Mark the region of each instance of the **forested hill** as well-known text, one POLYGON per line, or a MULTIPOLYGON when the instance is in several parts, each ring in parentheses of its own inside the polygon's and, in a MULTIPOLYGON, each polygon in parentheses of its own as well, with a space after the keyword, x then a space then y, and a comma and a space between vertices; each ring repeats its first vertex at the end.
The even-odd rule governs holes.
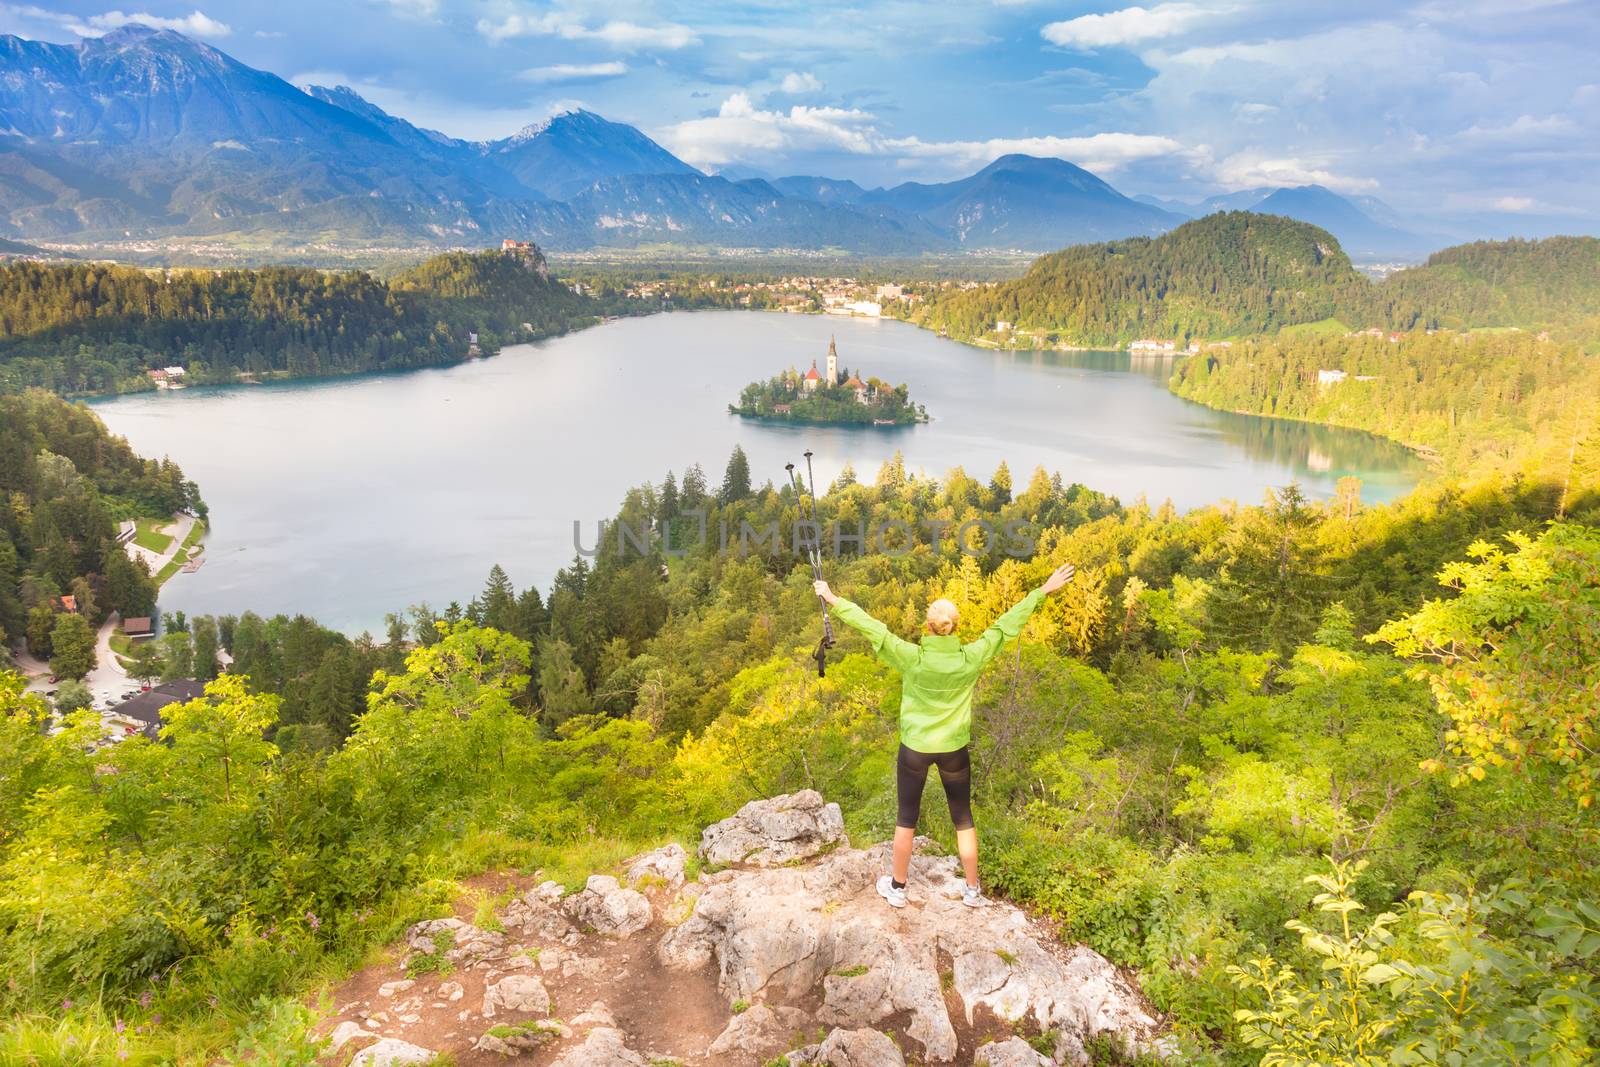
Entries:
POLYGON ((438 256, 386 283, 362 272, 327 272, 294 267, 217 271, 146 271, 104 264, 44 265, 26 262, 0 267, 0 393, 38 385, 66 395, 150 389, 146 370, 174 365, 186 367, 188 382, 230 382, 241 378, 318 376, 429 365, 467 357, 476 332, 481 352, 490 352, 503 343, 546 336, 591 323, 605 311, 600 304, 549 278, 541 253, 531 247, 522 253, 456 253, 438 256))
POLYGON ((1330 234, 1305 222, 1244 212, 1226 212, 1193 221, 1161 236, 1070 247, 1039 259, 1023 278, 991 287, 939 293, 911 312, 910 320, 963 339, 996 338, 996 323, 1004 322, 1042 344, 1118 345, 1139 337, 1212 337, 1271 332, 1285 325, 1321 320, 1364 298, 1368 285, 1330 234))
MULTIPOLYGON (((178 508, 205 513, 197 489, 170 460, 156 461, 140 458, 123 439, 111 435, 93 412, 40 391, 31 391, 20 396, 0 396, 0 552, 0 649, 27 636, 30 651, 44 660, 51 657, 55 628, 65 619, 74 624, 99 621, 113 609, 127 617, 152 614, 157 588, 142 563, 136 563, 114 542, 118 520, 144 515, 170 517, 178 508), (57 597, 75 595, 78 613, 60 612, 57 597)), ((92 633, 84 623, 81 629, 92 645, 92 633)))
POLYGON ((1142 337, 1180 340, 1234 338, 1276 333, 1282 327, 1335 320, 1344 327, 1393 329, 1487 327, 1558 328, 1583 338, 1600 334, 1600 239, 1575 237, 1473 243, 1437 252, 1426 264, 1375 283, 1356 272, 1332 235, 1305 222, 1231 211, 1198 219, 1162 236, 1073 247, 1038 259, 1022 279, 981 288, 937 291, 908 313, 909 320, 965 340, 1017 346, 1119 346, 1142 337))
POLYGON ((1554 237, 1542 240, 1514 240, 1466 244, 1436 252, 1423 266, 1397 273, 1373 290, 1376 323, 1394 328, 1487 326, 1514 327, 1535 330, 1566 327, 1577 328, 1589 337, 1600 333, 1600 239, 1589 237, 1554 237))

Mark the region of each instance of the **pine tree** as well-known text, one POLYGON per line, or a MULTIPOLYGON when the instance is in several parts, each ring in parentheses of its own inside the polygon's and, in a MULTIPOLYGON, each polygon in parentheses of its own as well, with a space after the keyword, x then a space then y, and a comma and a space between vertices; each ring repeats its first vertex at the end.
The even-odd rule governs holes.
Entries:
POLYGON ((718 497, 720 503, 727 504, 746 499, 751 495, 751 475, 747 456, 741 446, 735 445, 727 464, 723 481, 718 497))
POLYGON ((567 642, 557 637, 547 637, 540 642, 538 660, 538 683, 542 721, 552 730, 573 716, 586 714, 591 710, 592 702, 585 678, 574 657, 572 648, 567 642))
POLYGON ((491 567, 484 589, 479 599, 483 624, 507 632, 515 632, 517 622, 516 615, 516 596, 514 588, 507 574, 498 563, 491 567))
POLYGON ((1011 475, 1007 464, 1002 460, 996 470, 989 484, 989 488, 994 495, 997 504, 1003 505, 1011 502, 1013 485, 1011 475))
POLYGON ((678 516, 680 505, 679 492, 677 482, 673 472, 669 471, 666 476, 661 489, 659 500, 660 518, 665 521, 670 521, 678 516))

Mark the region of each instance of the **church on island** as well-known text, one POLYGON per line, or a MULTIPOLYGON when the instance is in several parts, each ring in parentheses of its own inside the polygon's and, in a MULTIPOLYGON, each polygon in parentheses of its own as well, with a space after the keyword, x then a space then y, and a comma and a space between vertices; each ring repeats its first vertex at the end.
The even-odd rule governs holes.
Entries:
POLYGON ((861 404, 869 404, 874 390, 853 373, 841 383, 839 375, 838 358, 835 338, 831 337, 826 357, 824 373, 819 373, 815 359, 801 380, 802 389, 808 393, 813 392, 823 385, 833 387, 841 385, 854 393, 857 402, 861 404))
POLYGON ((835 337, 830 340, 822 370, 815 359, 803 374, 792 368, 765 382, 755 382, 745 387, 738 403, 729 406, 731 413, 745 416, 819 423, 843 423, 873 425, 902 425, 928 421, 925 410, 911 402, 906 385, 894 386, 875 378, 864 380, 853 373, 841 370, 835 337))

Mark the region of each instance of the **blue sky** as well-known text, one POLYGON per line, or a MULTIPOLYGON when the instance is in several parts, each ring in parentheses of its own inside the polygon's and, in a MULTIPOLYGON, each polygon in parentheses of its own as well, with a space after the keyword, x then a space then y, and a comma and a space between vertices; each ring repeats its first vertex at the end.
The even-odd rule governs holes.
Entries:
POLYGON ((736 173, 819 173, 873 184, 958 177, 1009 150, 1059 156, 1089 167, 1124 191, 1189 198, 1254 186, 1319 182, 1344 193, 1375 195, 1403 210, 1527 223, 1556 218, 1600 225, 1600 3, 1528 0, 1302 3, 1192 0, 1136 6, 1019 0, 697 3, 638 0, 189 0, 173 4, 130 0, 124 7, 74 1, 0 5, 0 31, 64 41, 132 21, 174 26, 298 83, 348 84, 392 113, 460 137, 499 137, 559 109, 579 105, 639 126, 693 164, 736 173))

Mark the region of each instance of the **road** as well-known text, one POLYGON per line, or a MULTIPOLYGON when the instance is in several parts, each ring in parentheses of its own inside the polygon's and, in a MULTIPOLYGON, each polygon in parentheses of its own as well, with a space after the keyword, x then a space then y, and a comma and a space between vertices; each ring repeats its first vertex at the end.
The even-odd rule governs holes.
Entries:
MULTIPOLYGON (((138 682, 128 677, 110 647, 110 640, 122 620, 114 611, 99 628, 96 644, 96 665, 83 680, 92 694, 94 708, 103 710, 120 702, 125 694, 138 688, 138 682)), ((153 576, 169 563, 181 548, 196 521, 194 516, 181 512, 162 532, 171 534, 172 540, 165 553, 155 553, 130 542, 126 547, 131 557, 145 559, 153 576)), ((49 665, 28 654, 24 648, 13 652, 13 663, 28 679, 27 691, 41 693, 55 689, 56 685, 49 682, 49 665)))

